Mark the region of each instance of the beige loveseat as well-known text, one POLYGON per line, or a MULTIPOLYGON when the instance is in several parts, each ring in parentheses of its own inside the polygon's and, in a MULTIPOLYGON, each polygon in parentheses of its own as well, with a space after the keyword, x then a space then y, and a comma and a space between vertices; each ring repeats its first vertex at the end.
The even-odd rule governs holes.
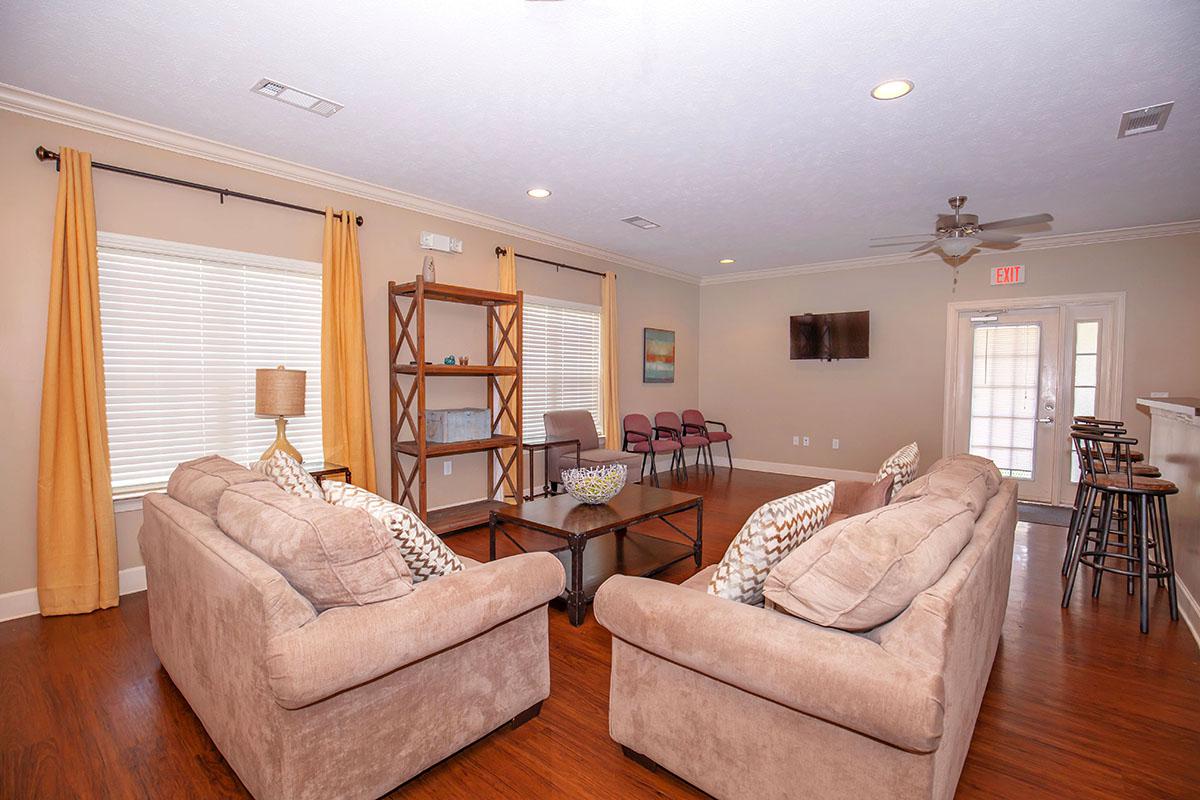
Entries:
POLYGON ((1016 519, 1016 483, 997 479, 998 491, 986 501, 969 541, 940 578, 892 620, 862 634, 822 627, 779 611, 737 603, 705 593, 713 567, 702 571, 681 586, 634 577, 614 576, 600 588, 595 601, 596 619, 613 633, 609 732, 630 756, 650 766, 662 766, 718 798, 940 799, 953 797, 997 647, 1007 603, 1016 519))
POLYGON ((277 571, 228 537, 213 523, 218 494, 224 487, 217 484, 202 497, 189 496, 190 506, 161 493, 146 496, 139 542, 146 568, 151 636, 159 660, 246 788, 258 799, 375 798, 502 725, 531 718, 550 691, 546 603, 562 591, 564 578, 561 564, 549 553, 520 555, 481 565, 464 559, 467 569, 420 583, 406 596, 369 605, 331 608, 319 614, 277 571))

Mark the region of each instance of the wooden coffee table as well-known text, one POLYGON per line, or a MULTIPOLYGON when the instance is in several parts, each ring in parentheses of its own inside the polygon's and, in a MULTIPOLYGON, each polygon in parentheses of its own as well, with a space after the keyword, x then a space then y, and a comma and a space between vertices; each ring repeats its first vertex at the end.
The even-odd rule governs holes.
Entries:
POLYGON ((565 544, 550 551, 563 562, 568 578, 564 596, 571 625, 582 625, 588 603, 593 599, 600 584, 614 573, 650 577, 689 557, 693 558, 697 568, 701 563, 703 497, 637 484, 627 486, 606 505, 583 505, 566 494, 529 500, 491 511, 489 523, 490 560, 496 559, 496 535, 498 530, 524 553, 528 551, 505 530, 505 526, 522 527, 563 539, 565 544), (632 525, 660 519, 686 539, 687 543, 658 538, 628 530, 632 525), (667 518, 694 509, 696 514, 696 535, 692 537, 667 518))

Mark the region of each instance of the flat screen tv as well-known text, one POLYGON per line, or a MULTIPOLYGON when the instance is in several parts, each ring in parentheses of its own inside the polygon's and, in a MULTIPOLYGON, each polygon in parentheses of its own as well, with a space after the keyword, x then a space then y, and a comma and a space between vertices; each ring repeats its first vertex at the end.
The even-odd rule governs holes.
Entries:
POLYGON ((869 358, 869 311, 798 315, 790 317, 790 356, 791 360, 812 359, 824 360, 869 358))

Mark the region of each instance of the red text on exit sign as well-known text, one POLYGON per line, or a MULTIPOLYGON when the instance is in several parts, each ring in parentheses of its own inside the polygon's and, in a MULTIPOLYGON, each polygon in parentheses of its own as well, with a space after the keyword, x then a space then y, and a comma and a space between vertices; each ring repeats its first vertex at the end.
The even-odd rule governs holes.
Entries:
POLYGON ((991 277, 991 285, 995 286, 1000 285, 1021 284, 1025 282, 1025 269, 1023 265, 1009 265, 1007 266, 1000 266, 992 268, 991 277))

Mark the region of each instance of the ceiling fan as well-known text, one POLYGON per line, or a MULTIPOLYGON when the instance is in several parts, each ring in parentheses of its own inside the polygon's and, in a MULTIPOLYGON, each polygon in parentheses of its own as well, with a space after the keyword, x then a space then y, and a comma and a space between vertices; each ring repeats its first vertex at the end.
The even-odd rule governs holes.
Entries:
MULTIPOLYGON (((996 231, 1001 228, 1013 228, 1051 222, 1054 218, 1049 212, 982 223, 978 222, 978 215, 961 212, 968 198, 960 195, 947 199, 953 214, 938 214, 934 233, 899 236, 876 237, 872 240, 921 237, 932 237, 930 241, 922 243, 909 252, 915 254, 926 253, 938 247, 946 257, 958 260, 980 245, 1005 245, 1018 243, 1020 235, 996 231)), ((870 246, 875 247, 902 246, 913 242, 891 242, 870 246)))

